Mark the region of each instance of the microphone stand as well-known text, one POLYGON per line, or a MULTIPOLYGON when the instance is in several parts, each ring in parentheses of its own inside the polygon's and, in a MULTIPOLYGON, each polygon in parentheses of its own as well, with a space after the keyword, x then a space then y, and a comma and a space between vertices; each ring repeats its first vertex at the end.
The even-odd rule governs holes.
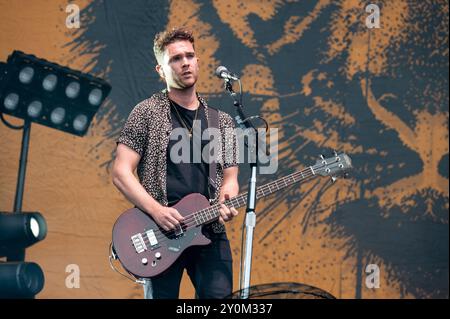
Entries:
POLYGON ((246 120, 243 111, 243 107, 232 87, 232 81, 229 79, 225 79, 225 88, 230 94, 234 101, 233 103, 236 108, 237 115, 235 118, 239 127, 246 131, 251 130, 256 136, 254 145, 245 144, 250 151, 250 154, 254 154, 250 159, 250 163, 251 175, 249 180, 247 197, 247 201, 245 225, 246 232, 244 250, 245 254, 244 261, 244 267, 243 276, 240 272, 240 287, 241 299, 248 299, 249 295, 250 282, 251 272, 252 252, 253 235, 256 224, 256 215, 255 211, 256 201, 256 186, 257 168, 259 160, 258 157, 258 135, 257 130, 250 121, 246 120))

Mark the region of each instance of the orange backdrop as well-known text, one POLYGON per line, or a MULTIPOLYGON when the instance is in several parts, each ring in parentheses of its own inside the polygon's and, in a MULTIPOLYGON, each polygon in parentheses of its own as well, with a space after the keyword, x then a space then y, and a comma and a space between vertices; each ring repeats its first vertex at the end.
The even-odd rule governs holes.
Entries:
MULTIPOLYGON (((258 222, 254 242, 252 285, 279 282, 296 282, 316 286, 340 298, 415 298, 448 297, 448 3, 444 1, 379 1, 381 29, 367 29, 365 2, 354 0, 285 1, 281 0, 247 1, 136 1, 131 4, 119 1, 75 1, 81 10, 81 29, 69 29, 65 26, 67 1, 22 0, 10 1, 0 0, 0 60, 4 62, 13 50, 21 50, 56 63, 104 77, 112 84, 113 90, 85 137, 81 138, 39 125, 32 125, 23 210, 41 212, 47 220, 49 231, 46 239, 27 250, 26 259, 41 264, 47 281, 38 298, 142 298, 142 289, 112 271, 107 261, 112 225, 120 213, 131 206, 112 184, 109 169, 114 153, 116 136, 133 105, 163 86, 153 70, 152 41, 155 32, 173 25, 187 25, 195 30, 201 65, 199 90, 218 104, 230 104, 213 72, 216 66, 224 64, 242 75, 249 111, 257 111, 279 130, 279 170, 272 176, 261 176, 262 183, 312 164, 321 150, 337 149, 348 153, 354 159, 354 176, 330 187, 326 178, 298 186, 258 203, 258 222), (367 264, 377 264, 380 269, 380 288, 370 289, 365 285, 367 264), (72 264, 80 266, 80 288, 66 288, 66 267, 72 264)), ((0 125, 0 211, 10 211, 13 206, 22 133, 0 125)), ((242 208, 240 216, 227 226, 234 256, 234 285, 237 289, 240 251, 240 230, 244 216, 242 208)), ((186 277, 182 282, 181 297, 192 298, 195 292, 186 277)), ((242 164, 241 188, 245 189, 248 172, 242 164)), ((20 120, 5 115, 11 123, 20 124, 20 120)))

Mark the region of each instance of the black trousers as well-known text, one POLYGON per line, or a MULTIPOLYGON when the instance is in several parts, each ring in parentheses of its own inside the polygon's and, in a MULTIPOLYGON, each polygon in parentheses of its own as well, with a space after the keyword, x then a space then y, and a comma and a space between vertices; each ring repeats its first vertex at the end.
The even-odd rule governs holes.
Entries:
POLYGON ((213 242, 205 246, 193 246, 186 249, 170 268, 160 275, 151 279, 151 286, 153 299, 177 299, 179 295, 180 284, 184 270, 185 268, 196 290, 197 297, 201 299, 220 299, 224 298, 232 293, 232 284, 233 280, 232 271, 232 256, 229 242, 227 238, 226 233, 216 234, 206 228, 203 233, 213 242))

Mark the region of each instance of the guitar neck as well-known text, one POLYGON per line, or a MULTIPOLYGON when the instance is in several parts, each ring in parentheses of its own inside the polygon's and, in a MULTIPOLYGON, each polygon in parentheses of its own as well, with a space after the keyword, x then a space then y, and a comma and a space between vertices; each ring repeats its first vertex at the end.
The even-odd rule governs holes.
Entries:
MULTIPOLYGON (((314 168, 311 166, 303 170, 296 172, 274 181, 258 187, 256 191, 256 198, 259 199, 269 195, 292 185, 301 182, 315 175, 314 168)), ((218 219, 220 215, 219 209, 221 204, 216 204, 193 214, 196 225, 200 225, 208 223, 218 219)), ((247 192, 246 192, 225 201, 224 204, 228 207, 238 208, 244 206, 247 201, 247 192)))

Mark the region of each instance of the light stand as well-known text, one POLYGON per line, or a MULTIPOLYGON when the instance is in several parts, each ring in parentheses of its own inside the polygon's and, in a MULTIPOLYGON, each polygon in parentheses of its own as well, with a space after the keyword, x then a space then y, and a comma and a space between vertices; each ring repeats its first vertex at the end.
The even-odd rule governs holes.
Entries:
POLYGON ((24 187, 25 182, 27 159, 28 155, 29 143, 31 127, 31 123, 28 119, 24 121, 23 132, 21 150, 19 165, 18 180, 17 178, 16 192, 13 213, 19 213, 22 211, 22 207, 24 187))
MULTIPOLYGON (((28 119, 24 121, 23 132, 21 150, 19 164, 18 177, 17 181, 15 199, 14 204, 13 213, 22 213, 22 206, 24 189, 26 172, 27 161, 29 145, 30 134, 31 128, 31 123, 28 119)), ((15 252, 7 256, 7 261, 24 261, 25 257, 25 248, 19 249, 15 252)))

